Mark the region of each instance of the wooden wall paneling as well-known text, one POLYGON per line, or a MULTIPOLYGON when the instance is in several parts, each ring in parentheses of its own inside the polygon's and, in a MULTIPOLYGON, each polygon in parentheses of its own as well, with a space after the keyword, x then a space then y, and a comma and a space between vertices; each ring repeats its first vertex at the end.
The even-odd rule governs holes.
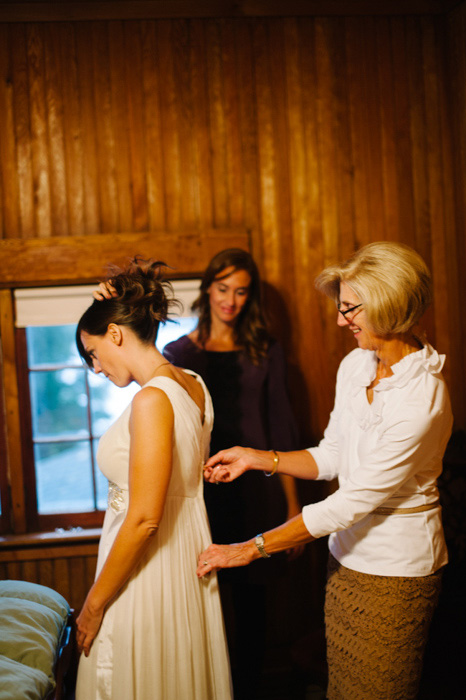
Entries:
MULTIPOLYGON (((447 332, 449 341, 448 358, 445 368, 445 376, 452 389, 452 401, 454 415, 464 415, 466 406, 465 392, 457 389, 466 386, 466 371, 464 363, 464 342, 466 338, 466 327, 457 321, 462 316, 463 300, 460 291, 460 278, 463 274, 465 257, 461 258, 456 233, 453 161, 453 121, 451 117, 451 111, 447 105, 448 99, 445 76, 447 75, 445 22, 443 18, 428 27, 427 39, 431 58, 427 64, 429 73, 435 66, 436 76, 436 89, 438 101, 438 123, 439 133, 438 140, 441 157, 442 187, 441 194, 443 214, 443 238, 445 253, 445 273, 447 310, 437 305, 437 313, 446 315, 448 319, 448 328, 447 332)), ((443 339, 440 335, 436 341, 441 351, 444 346, 443 339)))
MULTIPOLYGON (((369 137, 366 110, 367 89, 368 85, 365 79, 365 70, 363 49, 366 38, 361 22, 354 19, 345 18, 345 44, 347 60, 348 104, 350 128, 350 137, 352 153, 353 192, 354 202, 354 231, 351 243, 353 250, 363 245, 371 239, 371 233, 369 229, 369 207, 364 169, 365 159, 365 151, 369 137)), ((332 250, 332 262, 339 257, 337 250, 332 250)))
POLYGON ((162 159, 165 214, 167 230, 171 230, 181 227, 182 221, 181 166, 178 115, 178 101, 176 80, 174 75, 173 38, 173 20, 164 20, 157 23, 157 35, 160 76, 160 99, 162 138, 162 159))
POLYGON ((396 151, 397 134, 395 128, 394 101, 392 97, 394 90, 395 81, 391 48, 391 35, 389 19, 380 19, 375 26, 375 41, 377 49, 377 80, 379 95, 380 141, 380 174, 382 185, 382 208, 384 219, 384 231, 386 240, 397 240, 400 234, 399 221, 400 214, 399 209, 397 172, 395 155, 396 151))
MULTIPOLYGON (((129 148, 131 169, 130 176, 133 214, 133 226, 131 230, 138 231, 147 231, 149 221, 148 210, 145 159, 144 107, 142 85, 143 85, 140 22, 135 23, 125 23, 124 30, 124 47, 126 75, 126 91, 122 94, 126 96, 128 115, 128 126, 127 137, 129 141, 129 148)), ((118 143, 124 136, 120 133, 118 143)), ((122 99, 121 95, 116 99, 122 99)))
POLYGON ((52 206, 50 189, 51 185, 50 160, 48 148, 47 121, 47 110, 45 96, 45 70, 43 25, 30 24, 27 28, 28 66, 28 77, 30 97, 31 143, 35 211, 36 217, 36 234, 41 237, 48 237, 53 235, 51 208, 52 206))
POLYGON ((83 169, 83 227, 82 234, 95 234, 101 230, 100 204, 98 193, 98 179, 97 144, 98 134, 95 125, 96 120, 93 54, 93 44, 90 23, 79 23, 75 26, 77 55, 78 97, 80 108, 81 138, 76 140, 82 149, 83 169))
POLYGON ((173 26, 173 41, 174 49, 173 64, 176 93, 178 97, 177 112, 179 132, 180 180, 180 187, 182 195, 182 208, 181 219, 183 227, 192 228, 199 225, 201 215, 205 214, 199 210, 198 189, 199 172, 196 161, 195 144, 196 136, 193 126, 193 101, 191 81, 191 62, 192 56, 190 23, 186 20, 177 20, 173 26))
POLYGON ((192 154, 196 176, 194 187, 194 194, 198 226, 211 226, 213 221, 213 189, 212 172, 210 160, 211 148, 210 125, 208 95, 208 78, 206 52, 206 23, 199 20, 191 20, 189 24, 190 28, 190 78, 192 129, 193 149, 192 154))
MULTIPOLYGON (((298 282, 297 289, 296 311, 299 315, 296 324, 300 329, 298 336, 299 365, 307 380, 304 388, 298 374, 296 390, 301 395, 300 402, 304 402, 304 409, 301 419, 301 433, 304 445, 315 444, 325 428, 333 402, 333 393, 327 389, 333 386, 334 368, 328 358, 334 357, 337 363, 337 349, 332 339, 336 339, 336 334, 328 335, 325 343, 319 342, 317 338, 326 336, 326 329, 329 324, 334 324, 335 312, 333 305, 314 288, 314 277, 324 268, 325 244, 322 234, 322 208, 323 202, 321 178, 321 166, 317 118, 319 107, 319 94, 317 76, 315 20, 311 19, 295 20, 298 29, 300 56, 297 79, 301 84, 300 108, 303 133, 302 144, 305 153, 303 202, 296 202, 296 207, 305 207, 298 240, 295 233, 295 274, 298 282)), ((294 176, 292 195, 301 178, 300 170, 294 176)), ((301 147, 298 142, 296 146, 297 151, 301 147)))
POLYGON ((86 573, 86 560, 82 557, 73 557, 68 560, 69 565, 70 579, 72 583, 72 592, 70 604, 73 607, 77 606, 81 607, 82 604, 88 592, 90 587, 88 584, 86 573))
POLYGON ((422 33, 418 22, 409 17, 406 21, 408 62, 406 75, 409 87, 410 111, 410 131, 413 185, 413 201, 415 214, 414 231, 403 231, 403 240, 410 243, 424 258, 427 264, 431 266, 431 223, 427 155, 428 149, 426 123, 426 104, 424 84, 422 33))
POLYGON ((209 124, 211 139, 211 155, 213 206, 213 226, 225 226, 230 220, 230 201, 228 185, 227 134, 224 94, 223 48, 223 20, 209 20, 206 27, 206 51, 207 89, 209 112, 209 124))
MULTIPOLYGON (((440 351, 450 354, 451 339, 448 333, 449 324, 448 315, 445 311, 448 306, 448 290, 446 248, 445 208, 444 191, 445 187, 444 158, 442 147, 439 96, 439 81, 441 77, 437 72, 435 63, 436 57, 432 50, 432 24, 423 25, 423 44, 424 86, 426 106, 426 160, 429 176, 429 192, 430 214, 432 230, 431 241, 431 268, 433 276, 434 295, 435 331, 434 342, 440 351)), ((449 371, 445 366, 445 372, 448 377, 449 371)))
POLYGON ((66 184, 67 200, 68 231, 69 235, 82 235, 84 231, 84 213, 86 205, 84 199, 84 171, 83 150, 82 111, 79 90, 77 48, 76 36, 75 32, 76 26, 69 23, 61 25, 58 35, 59 47, 59 53, 58 57, 61 68, 61 72, 63 103, 63 128, 65 168, 64 179, 66 184))
POLYGON ((268 268, 274 271, 270 279, 272 283, 276 285, 285 301, 292 307, 291 287, 285 281, 293 278, 293 248, 290 244, 292 240, 290 188, 291 187, 289 161, 289 132, 287 122, 285 48, 284 25, 283 20, 273 18, 268 21, 267 43, 268 63, 268 79, 270 83, 270 101, 275 169, 274 173, 275 187, 277 228, 274 232, 278 254, 268 268))
POLYGON ((222 43, 223 95, 225 116, 226 162, 226 173, 229 203, 229 225, 234 226, 241 225, 244 221, 244 206, 243 177, 244 169, 241 146, 240 119, 240 113, 237 54, 236 37, 234 26, 237 20, 226 20, 222 25, 221 39, 222 43))
POLYGON ((17 180, 15 170, 16 161, 15 142, 15 130, 13 98, 12 70, 10 52, 10 41, 5 25, 0 25, 0 70, 3 77, 0 84, 0 113, 2 117, 2 135, 0 139, 0 172, 1 176, 0 189, 0 235, 10 235, 18 230, 19 210, 17 180))
POLYGON ((39 560, 37 564, 38 568, 38 582, 42 585, 54 588, 53 564, 53 560, 49 559, 45 559, 43 560, 39 560))
POLYGON ((21 437, 19 414, 18 385, 16 367, 15 339, 14 334, 14 316, 12 295, 10 290, 0 290, 0 325, 1 359, 2 383, 4 392, 5 416, 8 468, 8 474, 10 489, 12 514, 15 530, 20 533, 26 531, 26 516, 23 497, 24 487, 22 464, 21 437))
MULTIPOLYGON (((394 18, 390 20, 391 28, 393 67, 395 79, 393 85, 393 97, 395 108, 395 116, 396 150, 393 155, 397 169, 398 191, 399 230, 396 239, 415 247, 416 218, 414 204, 413 161, 411 133, 411 97, 407 77, 409 73, 409 66, 412 61, 412 56, 408 56, 406 35, 407 33, 406 18, 394 18), (401 75, 405 76, 404 81, 397 78, 401 75)), ((418 167, 423 167, 420 162, 418 167)))
POLYGON ((331 30, 331 24, 327 18, 316 18, 315 23, 316 68, 317 86, 317 120, 319 152, 322 205, 322 232, 324 247, 323 267, 339 258, 339 227, 338 212, 339 206, 337 193, 338 189, 337 171, 338 155, 336 151, 333 103, 333 74, 335 67, 332 61, 331 30))
POLYGON ((278 206, 276 186, 276 172, 277 164, 276 159, 272 109, 272 83, 274 89, 278 89, 275 77, 270 76, 268 41, 268 25, 265 20, 254 23, 253 42, 253 60, 255 68, 255 86, 256 96, 258 159, 259 185, 259 197, 258 204, 260 215, 260 232, 261 248, 258 252, 266 279, 272 283, 276 282, 280 275, 280 254, 278 206))
MULTIPOLYGON (((133 213, 133 206, 132 189, 139 193, 137 199, 141 199, 139 170, 132 167, 131 162, 134 158, 131 152, 130 142, 132 138, 130 125, 131 113, 130 83, 133 78, 136 82, 141 73, 136 71, 136 67, 127 55, 125 43, 125 28, 122 22, 117 21, 109 24, 109 61, 112 120, 116 136, 117 150, 116 175, 117 201, 119 226, 121 231, 140 230, 135 223, 136 217, 133 213), (131 73, 134 69, 134 75, 127 75, 127 71, 131 73), (134 173, 135 179, 133 185, 132 178, 134 173)), ((134 140, 139 140, 144 133, 139 124, 139 134, 134 136, 134 140)), ((146 162, 143 156, 138 168, 143 168, 146 162)), ((145 219, 146 227, 149 221, 145 219)))
POLYGON ((331 44, 332 72, 333 116, 335 127, 334 135, 336 148, 335 153, 337 169, 337 187, 338 223, 340 232, 339 255, 344 258, 352 254, 355 244, 355 209, 353 179, 353 146, 351 136, 351 126, 348 88, 346 38, 346 27, 344 19, 339 19, 332 24, 332 31, 329 37, 331 44))
MULTIPOLYGON (((462 307, 466 294, 466 276, 464 272, 466 257, 466 95, 466 1, 448 15, 446 42, 447 46, 447 62, 446 73, 448 80, 446 84, 447 90, 446 103, 451 119, 451 130, 454 176, 452 191, 455 197, 455 214, 457 251, 458 291, 452 311, 452 322, 456 324, 456 338, 461 333, 456 351, 463 354, 466 341, 466 325, 462 311, 455 311, 458 306, 462 307)), ((463 358, 452 367, 452 375, 456 389, 455 416, 457 425, 466 428, 466 372, 463 358)))
POLYGON ((73 594, 73 580, 70 574, 69 559, 59 556, 55 556, 53 560, 54 564, 54 580, 55 584, 54 587, 74 608, 73 594))
POLYGON ((68 235, 69 231, 67 192, 66 185, 66 168, 64 138, 64 125, 63 82, 62 64, 60 53, 60 36, 62 36, 62 27, 52 24, 47 24, 42 28, 44 41, 45 98, 47 129, 47 143, 49 155, 51 206, 51 227, 54 235, 68 235))
POLYGON ((118 193, 116 177, 117 163, 117 140, 119 135, 115 133, 115 125, 112 118, 112 99, 110 82, 109 59, 109 46, 108 23, 96 23, 91 24, 92 46, 94 70, 93 81, 95 110, 93 127, 96 133, 97 151, 97 169, 98 177, 96 183, 100 200, 100 230, 106 233, 121 230, 119 224, 118 199, 118 193))
POLYGON ((163 79, 159 67, 160 62, 158 50, 157 27, 154 21, 146 21, 142 23, 141 33, 144 111, 145 151, 144 161, 146 170, 149 226, 150 230, 163 230, 166 226, 164 188, 165 184, 163 162, 162 129, 162 121, 160 97, 160 84, 163 79))
POLYGON ((253 0, 237 0, 233 2, 229 0, 175 0, 171 1, 151 0, 104 0, 99 2, 81 0, 56 2, 33 0, 11 0, 0 3, 0 17, 7 22, 41 21, 117 20, 123 18, 133 20, 148 18, 173 17, 234 17, 239 18, 259 16, 311 16, 368 15, 441 14, 453 9, 459 0, 387 0, 377 3, 372 0, 295 0, 253 0))
POLYGON ((243 168, 242 187, 244 214, 244 223, 253 233, 254 237, 252 244, 256 259, 261 259, 258 254, 261 249, 258 205, 259 199, 258 148, 257 112, 255 97, 255 80, 253 56, 252 36, 253 30, 250 22, 234 22, 235 34, 236 57, 238 89, 239 129, 241 141, 241 149, 243 168))
MULTIPOLYGON (((16 25, 11 28, 11 41, 14 49, 11 53, 11 63, 13 87, 15 137, 16 145, 16 156, 17 184, 19 195, 19 206, 18 219, 11 227, 11 232, 16 231, 18 235, 25 237, 33 236, 36 230, 35 221, 35 208, 32 166, 29 89, 27 61, 26 30, 24 25, 16 25)), ((9 205, 13 204, 14 198, 9 205)))
POLYGON ((319 390, 319 383, 314 382, 314 374, 323 366, 327 367, 322 344, 313 342, 310 337, 322 329, 322 320, 310 271, 319 269, 322 258, 322 248, 320 230, 318 240, 314 242, 310 229, 320 222, 319 180, 317 166, 317 144, 315 132, 315 65, 313 51, 313 20, 305 21, 305 28, 294 19, 289 18, 285 24, 286 68, 286 92, 283 96, 287 106, 287 123, 289 138, 290 204, 293 260, 294 268, 294 322, 284 325, 289 331, 287 347, 295 348, 293 360, 298 362, 302 372, 294 365, 291 372, 291 386, 296 403, 299 407, 300 433, 305 445, 312 440, 312 431, 307 419, 309 414, 314 417, 325 412, 327 402, 319 390))
POLYGON ((378 63, 384 59, 378 49, 376 27, 380 20, 373 17, 365 17, 361 22, 364 33, 364 40, 361 47, 362 59, 362 72, 361 79, 364 85, 365 99, 358 106, 359 121, 365 125, 365 134, 361 132, 364 163, 365 188, 368 205, 368 226, 369 240, 382 240, 386 238, 385 210, 384 206, 382 168, 382 116, 380 110, 380 104, 386 97, 378 81, 378 63))

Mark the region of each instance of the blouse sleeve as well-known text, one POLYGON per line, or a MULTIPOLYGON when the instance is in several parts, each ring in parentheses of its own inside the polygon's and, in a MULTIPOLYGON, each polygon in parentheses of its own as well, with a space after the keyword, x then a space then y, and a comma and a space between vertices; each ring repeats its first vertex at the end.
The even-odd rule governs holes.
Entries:
POLYGON ((390 414, 380 427, 374 440, 361 441, 358 451, 359 463, 346 479, 340 479, 340 488, 322 502, 306 506, 303 510, 303 517, 306 527, 313 536, 319 537, 345 529, 356 523, 397 493, 408 480, 415 478, 418 492, 422 494, 422 480, 428 475, 436 477, 441 469, 441 461, 451 429, 452 419, 445 387, 439 385, 429 397, 424 394, 405 397, 403 404, 392 407, 390 414))
POLYGON ((338 477, 340 461, 339 436, 338 426, 341 408, 344 379, 344 365, 342 362, 338 370, 337 375, 334 407, 330 415, 329 421, 323 437, 318 446, 307 449, 316 462, 318 469, 318 480, 331 480, 338 477))
POLYGON ((269 348, 268 361, 267 392, 266 410, 267 412, 269 439, 270 443, 269 448, 284 451, 295 450, 299 448, 298 439, 298 432, 295 419, 292 410, 287 389, 285 356, 282 347, 275 340, 269 348))

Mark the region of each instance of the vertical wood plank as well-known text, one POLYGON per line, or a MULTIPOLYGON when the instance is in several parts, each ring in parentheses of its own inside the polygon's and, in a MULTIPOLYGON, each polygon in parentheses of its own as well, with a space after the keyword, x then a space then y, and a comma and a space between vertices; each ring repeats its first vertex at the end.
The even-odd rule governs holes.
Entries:
POLYGON ((211 140, 209 120, 208 91, 207 87, 208 77, 206 70, 206 53, 205 22, 193 19, 190 23, 190 85, 192 101, 191 105, 193 125, 193 158, 196 177, 194 196, 197 210, 196 217, 201 228, 213 226, 213 181, 210 154, 211 150, 211 140))
POLYGON ((66 170, 64 139, 64 117, 63 92, 61 68, 62 67, 59 35, 63 31, 52 24, 45 24, 43 28, 44 36, 45 99, 47 122, 51 201, 51 227, 54 235, 68 235, 69 231, 67 192, 66 185, 66 170))
POLYGON ((50 180, 51 179, 50 158, 48 147, 48 137, 45 92, 45 73, 43 25, 28 24, 27 29, 28 59, 28 76, 30 96, 31 142, 32 157, 34 194, 37 234, 41 237, 48 237, 52 235, 50 180))
MULTIPOLYGON (((127 97, 128 123, 127 137, 129 141, 130 167, 130 175, 133 215, 134 231, 147 231, 148 223, 148 213, 145 162, 145 141, 142 84, 142 65, 140 23, 125 23, 123 48, 125 49, 126 87, 125 93, 127 97)), ((126 138, 126 134, 121 134, 120 139, 126 138)), ((116 99, 122 99, 122 94, 116 99)))
POLYGON ((93 65, 94 70, 93 81, 95 112, 93 116, 97 147, 97 166, 98 178, 97 182, 100 205, 100 230, 104 232, 120 231, 118 213, 116 173, 116 161, 117 157, 114 124, 112 120, 110 79, 109 70, 109 52, 108 23, 95 22, 91 25, 93 65))
POLYGON ((77 59, 77 86, 79 95, 81 124, 83 164, 83 234, 96 234, 100 229, 100 206, 98 193, 97 141, 98 135, 95 127, 96 113, 94 94, 94 75, 91 27, 90 23, 77 23, 75 27, 77 59))
MULTIPOLYGON (((109 24, 109 63, 111 94, 111 107, 112 121, 118 146, 118 156, 116 164, 116 180, 118 213, 120 230, 125 231, 135 230, 136 226, 133 213, 132 187, 131 183, 132 169, 130 163, 130 144, 129 103, 126 71, 133 69, 132 62, 128 62, 125 49, 125 30, 122 22, 116 21, 109 24)), ((144 158, 140 165, 144 168, 144 158)))
POLYGON ((161 167, 164 180, 164 195, 165 217, 168 230, 172 230, 179 227, 182 221, 181 182, 181 167, 177 102, 177 89, 174 74, 172 43, 173 22, 169 20, 164 20, 157 23, 157 39, 160 74, 163 78, 160 82, 160 106, 161 118, 162 152, 161 167))
POLYGON ((84 226, 84 213, 86 205, 84 194, 84 168, 83 145, 82 112, 81 96, 79 92, 78 64, 75 25, 69 24, 62 24, 57 37, 60 64, 62 68, 61 73, 63 104, 63 124, 64 156, 66 164, 66 169, 64 175, 66 186, 68 226, 70 236, 82 234, 84 226))
POLYGON ((146 169, 149 225, 150 230, 164 229, 166 225, 166 217, 164 191, 165 182, 164 177, 162 140, 162 123, 160 97, 160 83, 161 77, 159 67, 157 28, 156 22, 151 21, 142 22, 141 38, 142 48, 142 58, 144 114, 144 128, 146 136, 146 151, 144 160, 146 169))
POLYGON ((213 226, 228 225, 230 218, 230 202, 228 194, 227 156, 226 133, 226 120, 224 98, 224 80, 222 60, 223 49, 222 44, 222 38, 223 20, 209 20, 206 29, 206 38, 207 84, 209 111, 209 123, 212 141, 211 163, 212 171, 213 206, 213 226))
POLYGON ((0 113, 2 117, 2 133, 0 139, 0 171, 1 175, 0 192, 0 236, 4 237, 18 235, 19 206, 18 201, 18 188, 15 170, 16 160, 15 135, 13 99, 13 91, 12 70, 10 58, 10 43, 5 25, 0 25, 0 73, 3 77, 0 86, 0 113))
MULTIPOLYGON (((11 27, 11 40, 14 47, 12 54, 12 70, 14 90, 14 121, 15 129, 17 173, 19 197, 19 221, 13 225, 11 231, 18 230, 18 235, 22 237, 32 237, 36 234, 31 145, 30 118, 30 109, 27 60, 26 33, 25 26, 20 24, 11 27)), ((14 203, 13 197, 10 206, 14 203)))

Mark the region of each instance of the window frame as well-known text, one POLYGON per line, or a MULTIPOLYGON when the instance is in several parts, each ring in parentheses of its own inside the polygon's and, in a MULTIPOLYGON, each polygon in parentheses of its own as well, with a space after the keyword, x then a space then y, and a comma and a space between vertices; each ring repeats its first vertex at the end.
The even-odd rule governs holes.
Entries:
MULTIPOLYGON (((89 528, 102 527, 105 511, 97 510, 86 512, 81 512, 42 514, 38 512, 34 450, 28 364, 26 328, 15 328, 17 355, 17 368, 19 401, 22 409, 20 416, 23 451, 23 465, 25 481, 25 499, 27 526, 28 530, 36 531, 51 530, 57 528, 69 529, 74 527, 89 528)), ((92 456, 92 437, 90 437, 91 449, 92 456)))
MULTIPOLYGON (((28 449, 23 438, 28 429, 32 432, 30 410, 27 419, 22 408, 25 400, 29 403, 29 390, 19 378, 20 370, 18 357, 24 357, 24 346, 17 352, 16 345, 22 343, 15 329, 15 316, 12 290, 29 287, 95 284, 105 276, 106 264, 110 261, 118 265, 125 265, 136 253, 147 259, 155 257, 177 267, 171 267, 170 279, 189 279, 201 276, 206 264, 216 253, 227 248, 240 248, 250 252, 252 232, 243 226, 226 228, 127 233, 108 232, 77 236, 56 236, 40 239, 9 238, 0 240, 0 413, 3 423, 0 427, 0 486, 2 502, 2 513, 0 517, 0 530, 5 536, 27 534, 39 527, 38 519, 31 516, 29 509, 31 486, 30 458, 26 459, 28 449)), ((52 528, 55 515, 40 516, 44 528, 52 528)), ((84 517, 82 527, 90 527, 88 518, 84 517)), ((71 517, 76 527, 77 520, 75 512, 71 517)))

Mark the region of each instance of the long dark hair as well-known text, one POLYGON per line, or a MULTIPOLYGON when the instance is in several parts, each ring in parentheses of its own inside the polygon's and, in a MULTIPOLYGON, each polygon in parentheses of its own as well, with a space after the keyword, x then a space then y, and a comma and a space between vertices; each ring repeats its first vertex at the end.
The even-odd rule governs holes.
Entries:
POLYGON ((260 277, 257 266, 252 257, 248 252, 238 248, 230 248, 220 252, 212 258, 203 275, 200 288, 200 294, 193 304, 191 308, 199 313, 198 332, 198 343, 202 348, 210 337, 211 327, 210 300, 208 290, 215 279, 217 281, 227 277, 220 274, 225 270, 232 267, 233 271, 242 270, 246 271, 251 277, 247 300, 235 323, 234 330, 234 341, 256 365, 266 356, 270 340, 262 304, 262 293, 260 277))
POLYGON ((82 316, 76 329, 76 340, 78 351, 89 367, 93 366, 92 359, 86 351, 81 340, 81 335, 83 331, 92 335, 102 336, 106 334, 109 324, 113 323, 129 327, 144 344, 154 344, 157 336, 159 324, 167 321, 169 310, 180 303, 173 296, 172 285, 162 277, 162 269, 167 266, 162 262, 142 259, 136 255, 125 269, 111 267, 107 280, 115 290, 115 296, 109 299, 95 300, 82 316))

